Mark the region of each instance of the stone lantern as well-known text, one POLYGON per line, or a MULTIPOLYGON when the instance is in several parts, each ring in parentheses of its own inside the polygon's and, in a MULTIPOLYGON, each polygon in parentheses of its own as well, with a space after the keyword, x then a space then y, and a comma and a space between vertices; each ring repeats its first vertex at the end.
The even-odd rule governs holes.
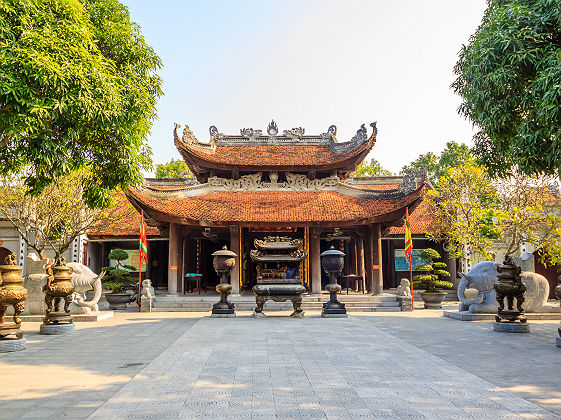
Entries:
POLYGON ((228 301, 228 296, 232 290, 232 286, 228 282, 227 278, 234 267, 236 254, 223 245, 222 249, 213 253, 213 265, 215 270, 221 277, 221 282, 216 286, 216 290, 220 295, 220 301, 214 304, 212 310, 212 317, 235 317, 234 304, 228 301))
POLYGON ((524 294, 527 289, 521 280, 521 268, 515 264, 511 256, 506 255, 503 263, 498 268, 497 281, 494 286, 496 293, 496 298, 499 305, 498 311, 493 329, 494 331, 509 332, 517 332, 519 333, 530 332, 524 310, 522 306, 524 300, 524 294), (516 298, 517 303, 514 309, 514 298, 516 298), (505 297, 507 301, 507 308, 505 311, 505 297))
POLYGON ((52 267, 47 268, 48 279, 46 285, 42 288, 45 295, 45 302, 47 306, 45 317, 43 319, 43 323, 40 328, 40 334, 51 335, 65 334, 74 331, 75 327, 70 313, 69 306, 73 299, 74 286, 71 281, 72 268, 66 265, 64 257, 60 257, 52 267), (62 311, 60 307, 63 303, 62 311))
POLYGON ((25 301, 28 295, 27 289, 23 287, 22 268, 18 265, 15 252, 6 257, 4 264, 0 266, 1 277, 0 278, 0 352, 6 352, 17 351, 25 349, 25 338, 23 338, 23 332, 21 329, 21 320, 20 315, 24 311, 25 301), (8 306, 14 307, 13 323, 5 322, 6 313, 8 306))
POLYGON ((335 249, 333 245, 326 251, 321 254, 322 260, 322 266, 324 270, 329 277, 329 283, 326 287, 326 289, 330 294, 330 300, 323 304, 322 317, 347 317, 345 305, 337 300, 337 293, 341 291, 341 286, 337 283, 337 279, 340 275, 344 266, 344 253, 335 249))

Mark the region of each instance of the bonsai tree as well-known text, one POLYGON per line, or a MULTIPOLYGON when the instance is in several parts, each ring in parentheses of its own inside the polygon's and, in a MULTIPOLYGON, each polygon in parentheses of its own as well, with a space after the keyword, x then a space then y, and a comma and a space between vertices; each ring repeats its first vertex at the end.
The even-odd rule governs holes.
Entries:
POLYGON ((112 293, 124 293, 126 287, 136 284, 136 279, 130 275, 130 271, 136 270, 136 267, 121 263, 128 259, 128 253, 121 249, 112 249, 109 254, 109 260, 116 260, 116 266, 111 266, 103 267, 101 271, 106 271, 106 275, 103 278, 103 288, 112 291, 112 293))
POLYGON ((421 251, 420 256, 429 262, 427 264, 414 267, 413 270, 422 273, 413 276, 413 287, 418 290, 423 289, 427 292, 431 293, 438 292, 437 288, 450 289, 453 287, 453 283, 445 280, 441 280, 441 278, 450 278, 450 273, 445 270, 446 264, 442 262, 437 262, 441 257, 437 251, 431 248, 426 248, 421 251))

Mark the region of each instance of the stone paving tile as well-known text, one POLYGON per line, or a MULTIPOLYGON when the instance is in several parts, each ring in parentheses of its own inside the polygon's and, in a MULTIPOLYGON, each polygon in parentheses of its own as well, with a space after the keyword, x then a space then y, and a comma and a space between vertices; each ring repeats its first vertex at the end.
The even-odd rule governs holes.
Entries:
POLYGON ((92 414, 92 419, 118 415, 122 418, 148 418, 159 416, 178 418, 452 418, 560 418, 553 414, 470 373, 374 326, 371 322, 352 317, 345 319, 326 319, 310 317, 297 321, 278 317, 261 320, 239 317, 231 320, 202 318, 92 414), (163 395, 170 395, 169 404, 163 402, 163 395), (173 394, 181 388, 185 392, 173 394))
MULTIPOLYGON (((120 313, 116 312, 114 317, 98 322, 77 324, 75 333, 63 336, 45 336, 38 333, 40 323, 23 323, 28 348, 20 352, 0 354, 0 419, 38 418, 43 419, 51 418, 56 419, 65 418, 80 419, 87 418, 131 379, 196 322, 200 317, 190 314, 156 314, 120 313)), ((112 411, 114 418, 123 418, 118 411, 112 411)))

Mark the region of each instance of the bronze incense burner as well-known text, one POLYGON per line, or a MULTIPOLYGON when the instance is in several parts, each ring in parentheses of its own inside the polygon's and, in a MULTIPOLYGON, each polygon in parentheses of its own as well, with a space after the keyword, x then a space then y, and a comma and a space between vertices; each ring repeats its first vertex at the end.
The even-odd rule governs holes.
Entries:
POLYGON ((46 315, 43 319, 43 324, 53 324, 74 323, 70 313, 69 306, 72 301, 72 297, 74 290, 74 286, 71 281, 72 268, 67 266, 65 262, 64 257, 60 257, 54 266, 47 268, 48 279, 46 285, 42 288, 45 295, 45 302, 47 306, 46 315), (60 310, 60 305, 64 301, 63 311, 60 310))
POLYGON ((524 301, 524 294, 527 289, 521 280, 521 268, 515 264, 511 256, 506 255, 503 263, 497 269, 498 273, 497 275, 498 279, 494 286, 496 293, 496 298, 499 304, 498 312, 496 318, 496 322, 506 322, 513 323, 515 322, 526 323, 527 319, 522 305, 524 301), (504 307, 505 305, 504 301, 506 297, 508 307, 506 311, 504 307), (517 300, 516 309, 514 307, 514 297, 517 300))
POLYGON ((216 286, 216 290, 220 295, 220 301, 214 304, 212 310, 212 316, 219 316, 230 317, 235 315, 234 308, 234 304, 228 301, 228 296, 233 288, 228 282, 228 276, 235 265, 235 257, 237 256, 234 252, 227 250, 226 245, 220 250, 215 252, 211 255, 214 257, 213 262, 214 269, 221 277, 221 282, 216 286))
POLYGON ((14 252, 6 257, 4 264, 0 266, 1 277, 0 280, 0 340, 12 334, 18 339, 23 338, 23 332, 20 327, 21 325, 21 320, 20 316, 23 312, 25 307, 25 300, 28 295, 27 289, 22 286, 23 280, 22 275, 22 269, 17 263, 17 259, 14 252), (8 306, 14 307, 13 323, 5 322, 6 313, 8 306))
POLYGON ((333 245, 326 251, 321 254, 322 260, 322 266, 325 272, 329 277, 329 283, 326 287, 326 289, 330 294, 330 300, 323 304, 322 315, 323 317, 336 316, 342 317, 346 316, 346 311, 345 304, 338 301, 337 297, 337 293, 341 291, 341 286, 337 283, 337 279, 341 274, 344 264, 344 258, 345 254, 341 251, 335 249, 333 245))

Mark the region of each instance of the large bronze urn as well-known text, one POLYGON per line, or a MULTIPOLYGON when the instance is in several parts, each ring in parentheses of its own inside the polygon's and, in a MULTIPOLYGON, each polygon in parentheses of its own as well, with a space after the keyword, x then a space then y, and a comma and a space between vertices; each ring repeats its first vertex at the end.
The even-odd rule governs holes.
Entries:
POLYGON ((48 279, 46 285, 42 288, 45 295, 45 302, 47 307, 46 311, 46 315, 43 319, 43 324, 47 325, 52 324, 72 324, 73 320, 70 314, 69 306, 72 301, 74 286, 71 281, 72 268, 66 265, 64 258, 60 257, 56 262, 54 266, 47 268, 48 279), (63 302, 63 308, 60 307, 63 302))
POLYGON ((498 268, 497 281, 494 286, 496 293, 496 298, 499 304, 498 311, 496 318, 496 323, 514 323, 518 322, 523 324, 528 322, 522 305, 524 301, 524 294, 527 289, 521 280, 521 268, 515 264, 511 256, 506 255, 503 263, 498 268), (514 301, 515 297, 517 301, 516 308, 514 308, 514 301), (507 308, 505 311, 505 297, 507 301, 507 308))
POLYGON ((22 269, 17 263, 17 259, 14 252, 6 257, 4 264, 0 266, 0 271, 1 275, 0 282, 0 339, 5 339, 12 334, 18 339, 23 338, 23 332, 20 327, 21 325, 21 320, 20 316, 23 312, 25 307, 25 300, 28 295, 27 289, 22 286, 23 281, 22 274, 22 269), (5 322, 6 312, 9 306, 14 307, 13 323, 5 322))
POLYGON ((321 254, 322 260, 322 266, 325 272, 329 277, 329 283, 326 287, 326 289, 330 294, 330 300, 323 304, 322 317, 347 317, 345 304, 338 301, 337 297, 337 293, 341 291, 341 286, 337 283, 337 279, 341 274, 344 264, 344 258, 345 254, 341 251, 335 249, 333 245, 326 251, 321 254))
POLYGON ((228 296, 233 288, 228 282, 228 276, 235 265, 235 258, 237 255, 233 252, 228 250, 224 245, 222 249, 213 253, 213 264, 215 271, 221 276, 221 282, 216 286, 216 290, 220 295, 220 301, 214 304, 212 310, 212 317, 235 317, 234 304, 228 301, 228 296))

